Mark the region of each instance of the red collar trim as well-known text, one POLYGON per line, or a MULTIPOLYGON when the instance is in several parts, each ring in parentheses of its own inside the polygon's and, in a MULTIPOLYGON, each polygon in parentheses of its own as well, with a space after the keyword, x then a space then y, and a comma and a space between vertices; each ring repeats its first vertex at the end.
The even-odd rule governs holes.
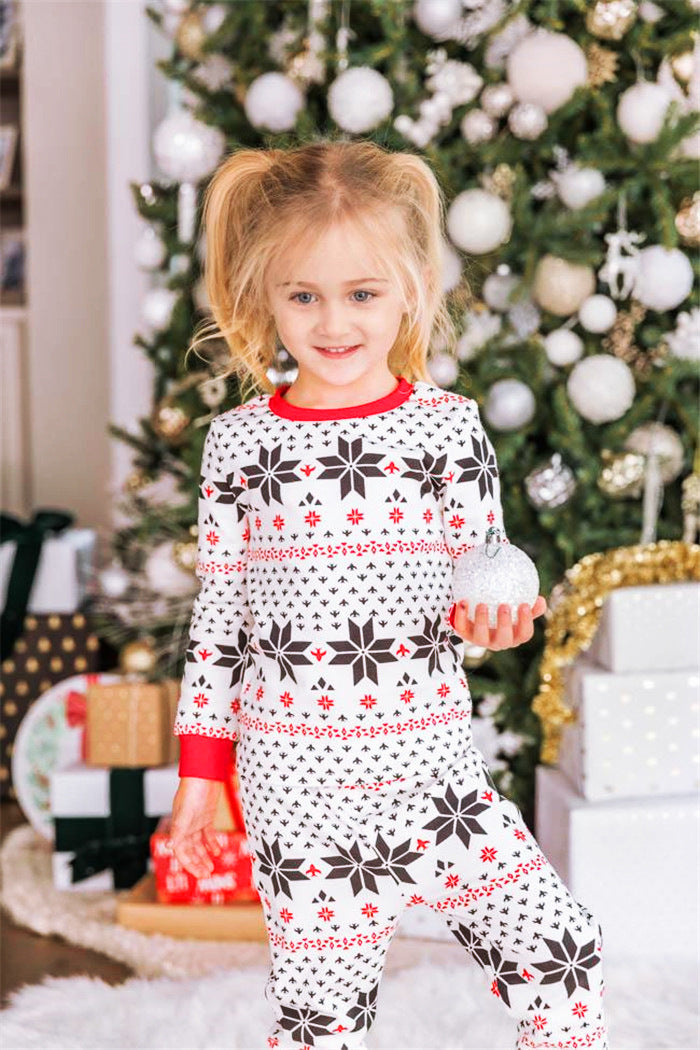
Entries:
POLYGON ((402 375, 392 392, 378 399, 364 403, 327 409, 304 407, 293 405, 282 397, 291 384, 285 384, 278 386, 270 397, 268 403, 270 410, 275 414, 283 418, 298 420, 324 420, 340 418, 351 418, 367 416, 391 409, 401 404, 409 398, 414 388, 402 375))

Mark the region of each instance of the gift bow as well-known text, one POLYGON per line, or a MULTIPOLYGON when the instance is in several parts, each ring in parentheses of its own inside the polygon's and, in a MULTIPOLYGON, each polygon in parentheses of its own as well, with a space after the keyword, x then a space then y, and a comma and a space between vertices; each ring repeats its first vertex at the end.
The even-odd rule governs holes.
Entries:
POLYGON ((65 715, 67 724, 72 727, 82 727, 83 731, 81 735, 81 757, 84 762, 87 756, 87 737, 86 733, 87 701, 86 694, 72 689, 65 698, 65 715))
POLYGON ((7 587, 5 605, 0 618, 0 649, 3 659, 10 657, 17 639, 22 633, 25 616, 44 541, 50 533, 60 533, 74 523, 74 515, 66 512, 53 510, 37 510, 31 520, 23 522, 18 518, 4 512, 0 513, 0 542, 16 542, 16 549, 7 587))

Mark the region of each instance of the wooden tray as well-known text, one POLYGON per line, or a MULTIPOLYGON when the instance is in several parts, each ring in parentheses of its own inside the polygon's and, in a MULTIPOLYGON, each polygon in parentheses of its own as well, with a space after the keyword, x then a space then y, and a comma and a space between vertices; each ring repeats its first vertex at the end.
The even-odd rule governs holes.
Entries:
POLYGON ((153 872, 148 872, 131 889, 127 895, 117 901, 116 916, 120 925, 148 933, 160 933, 174 937, 213 940, 267 941, 267 936, 262 907, 259 901, 227 904, 172 904, 159 902, 156 897, 155 880, 153 872))

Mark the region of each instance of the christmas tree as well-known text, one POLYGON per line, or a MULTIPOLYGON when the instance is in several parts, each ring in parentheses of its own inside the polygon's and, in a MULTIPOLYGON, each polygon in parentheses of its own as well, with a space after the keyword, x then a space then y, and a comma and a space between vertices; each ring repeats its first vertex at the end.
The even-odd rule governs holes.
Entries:
MULTIPOLYGON (((173 85, 173 108, 155 134, 154 151, 163 179, 132 187, 145 230, 136 248, 137 262, 154 274, 143 310, 146 331, 135 338, 154 365, 153 412, 136 433, 109 428, 134 449, 134 468, 120 503, 130 522, 114 536, 114 563, 100 573, 100 630, 121 648, 124 669, 179 676, 195 581, 197 484, 204 437, 214 415, 295 377, 295 362, 279 347, 263 391, 227 365, 227 347, 212 328, 203 279, 205 248, 199 227, 200 205, 209 178, 224 155, 239 148, 288 147, 319 139, 362 137, 425 157, 436 173, 448 203, 442 287, 457 334, 454 346, 434 341, 427 351, 432 382, 476 399, 498 457, 507 534, 538 564, 542 593, 549 596, 568 568, 588 553, 661 539, 694 540, 694 528, 683 524, 682 485, 693 469, 697 424, 700 311, 698 300, 700 81, 699 0, 521 0, 354 0, 243 0, 215 4, 168 0, 146 13, 172 41, 172 56, 159 65, 173 85), (194 332, 209 336, 189 354, 194 332)), ((533 774, 541 742, 541 725, 531 706, 538 687, 545 624, 540 618, 530 643, 496 653, 466 646, 465 662, 475 703, 474 735, 501 789, 531 815, 533 774)))

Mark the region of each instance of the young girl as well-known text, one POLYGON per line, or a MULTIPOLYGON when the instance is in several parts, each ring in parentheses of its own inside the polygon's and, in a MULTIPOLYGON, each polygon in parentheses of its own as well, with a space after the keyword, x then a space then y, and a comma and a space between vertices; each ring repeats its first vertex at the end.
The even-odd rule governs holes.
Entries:
POLYGON ((517 1020, 518 1048, 608 1048, 602 1005, 601 928, 589 910, 574 899, 540 850, 515 804, 499 794, 470 732, 471 698, 463 666, 464 640, 496 650, 528 641, 546 600, 520 608, 516 627, 502 605, 497 628, 489 628, 485 609, 451 607, 453 561, 503 522, 497 464, 475 400, 433 385, 425 366, 430 337, 451 334, 441 286, 444 203, 436 178, 423 159, 363 141, 337 141, 284 150, 241 150, 216 171, 205 200, 206 284, 214 319, 230 350, 233 369, 269 391, 277 338, 299 364, 297 378, 217 416, 210 425, 203 453, 199 502, 199 579, 175 732, 181 739, 180 784, 173 803, 173 847, 183 866, 197 876, 208 874, 217 851, 211 820, 236 740, 236 763, 255 883, 262 900, 272 962, 265 992, 276 1016, 267 1047, 361 1050, 375 1015, 385 955, 405 908, 422 905, 439 913, 485 974, 485 986, 517 1020))

